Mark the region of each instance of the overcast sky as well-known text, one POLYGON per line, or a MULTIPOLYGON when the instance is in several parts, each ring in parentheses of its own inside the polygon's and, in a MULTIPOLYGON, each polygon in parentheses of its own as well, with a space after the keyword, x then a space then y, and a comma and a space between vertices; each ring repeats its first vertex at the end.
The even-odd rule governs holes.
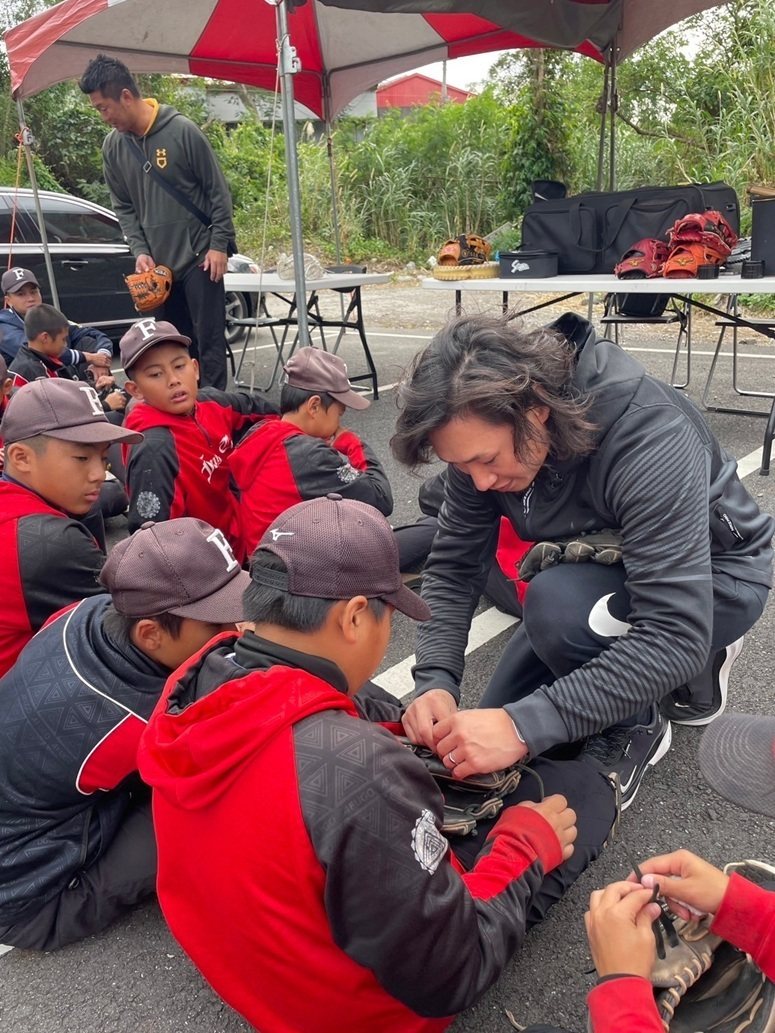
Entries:
MULTIPOLYGON (((487 81, 490 67, 496 62, 503 52, 494 51, 485 54, 451 60, 447 62, 447 84, 466 90, 472 85, 487 81)), ((442 62, 420 67, 417 71, 441 82, 443 74, 442 62)))

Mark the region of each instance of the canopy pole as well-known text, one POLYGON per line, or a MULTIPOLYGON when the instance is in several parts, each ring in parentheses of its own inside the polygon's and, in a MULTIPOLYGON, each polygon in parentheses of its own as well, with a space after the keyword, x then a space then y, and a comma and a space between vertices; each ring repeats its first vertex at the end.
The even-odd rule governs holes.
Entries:
POLYGON ((17 108, 20 130, 20 139, 24 148, 30 183, 32 189, 40 235, 44 253, 44 257, 53 304, 57 308, 59 308, 59 299, 50 252, 45 223, 41 206, 38 186, 31 147, 32 135, 26 124, 22 99, 17 99, 17 108))
POLYGON ((295 49, 291 44, 288 29, 286 0, 280 0, 275 4, 277 25, 279 72, 281 87, 284 138, 288 185, 292 255, 294 259, 294 276, 297 310, 299 344, 306 347, 311 343, 307 310, 306 278, 304 267, 304 253, 297 148, 296 144, 293 75, 302 68, 295 49))
POLYGON ((616 187, 616 117, 618 108, 617 75, 617 55, 618 49, 617 38, 615 37, 610 49, 609 105, 610 134, 609 139, 609 191, 614 191, 616 187))
POLYGON ((609 75, 610 69, 608 56, 606 56, 604 68, 603 91, 598 105, 600 113, 600 123, 598 147, 596 190, 600 192, 603 188, 603 181, 605 157, 606 123, 608 106, 609 86, 609 75))

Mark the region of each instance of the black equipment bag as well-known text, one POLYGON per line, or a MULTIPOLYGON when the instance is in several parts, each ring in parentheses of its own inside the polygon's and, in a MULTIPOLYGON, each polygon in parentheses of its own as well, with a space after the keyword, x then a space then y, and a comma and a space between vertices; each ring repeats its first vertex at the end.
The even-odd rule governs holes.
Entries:
POLYGON ((666 187, 648 187, 616 192, 592 192, 554 200, 541 200, 528 207, 523 218, 521 248, 558 252, 558 270, 559 274, 611 273, 627 249, 642 238, 664 238, 674 222, 688 214, 712 210, 720 211, 735 231, 739 233, 739 204, 734 188, 718 183, 666 187))

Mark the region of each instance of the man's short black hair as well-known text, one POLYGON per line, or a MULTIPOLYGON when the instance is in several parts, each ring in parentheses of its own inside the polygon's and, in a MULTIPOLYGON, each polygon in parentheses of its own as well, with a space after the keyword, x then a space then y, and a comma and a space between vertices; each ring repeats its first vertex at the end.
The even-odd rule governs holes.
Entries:
POLYGON ((288 384, 283 384, 281 389, 280 404, 280 411, 281 415, 291 412, 296 412, 312 397, 318 396, 325 411, 327 411, 336 400, 329 394, 323 391, 308 390, 295 387, 288 384))
MULTIPOLYGON (((313 633, 322 627, 330 610, 339 600, 294 595, 284 590, 251 582, 243 596, 245 620, 260 624, 272 624, 287 630, 305 633, 313 633)), ((287 568, 281 559, 272 553, 258 548, 251 557, 251 570, 258 565, 267 569, 286 573, 287 568)), ((386 605, 381 599, 369 599, 369 606, 377 620, 382 619, 386 605)))
POLYGON ((140 97, 140 92, 136 81, 125 64, 117 59, 100 53, 87 66, 79 82, 79 86, 82 92, 88 95, 98 91, 104 96, 113 100, 118 100, 123 90, 127 90, 135 97, 140 97))
POLYGON ((68 330, 70 325, 63 313, 51 305, 44 303, 34 307, 28 311, 24 319, 25 331, 28 341, 32 342, 43 333, 47 333, 52 336, 64 330, 68 330))

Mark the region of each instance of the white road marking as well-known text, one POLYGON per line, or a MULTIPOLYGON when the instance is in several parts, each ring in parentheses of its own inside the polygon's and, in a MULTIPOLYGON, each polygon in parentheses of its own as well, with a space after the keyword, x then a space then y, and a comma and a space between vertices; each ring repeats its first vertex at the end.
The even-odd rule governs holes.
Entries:
MULTIPOLYGON (((516 623, 516 618, 491 607, 473 619, 466 649, 466 655, 476 650, 516 623)), ((413 690, 413 682, 411 676, 411 668, 415 662, 415 655, 413 654, 375 677, 373 681, 400 699, 406 698, 413 690)))

